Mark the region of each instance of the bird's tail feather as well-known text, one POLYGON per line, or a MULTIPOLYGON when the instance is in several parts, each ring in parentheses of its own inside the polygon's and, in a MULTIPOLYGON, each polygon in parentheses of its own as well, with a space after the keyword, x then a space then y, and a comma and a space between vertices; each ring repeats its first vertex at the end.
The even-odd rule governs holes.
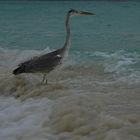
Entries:
POLYGON ((16 75, 20 74, 25 72, 25 68, 21 66, 19 67, 14 70, 13 69, 13 74, 16 75))

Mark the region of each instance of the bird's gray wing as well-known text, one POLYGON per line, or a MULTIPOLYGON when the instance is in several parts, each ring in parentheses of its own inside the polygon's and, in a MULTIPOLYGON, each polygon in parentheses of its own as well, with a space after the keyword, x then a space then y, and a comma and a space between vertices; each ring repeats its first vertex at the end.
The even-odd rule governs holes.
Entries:
POLYGON ((37 57, 33 57, 33 58, 20 64, 21 65, 23 66, 24 65, 26 73, 27 72, 48 72, 54 69, 57 65, 61 64, 62 55, 62 51, 63 50, 59 49, 58 50, 51 52, 47 54, 45 54, 41 56, 37 57))

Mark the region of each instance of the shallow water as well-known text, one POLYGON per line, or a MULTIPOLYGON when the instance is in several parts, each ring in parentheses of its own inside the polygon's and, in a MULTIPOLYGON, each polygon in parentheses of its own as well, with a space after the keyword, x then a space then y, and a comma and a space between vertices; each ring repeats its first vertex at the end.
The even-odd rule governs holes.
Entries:
POLYGON ((140 4, 136 2, 117 3, 103 2, 43 2, 34 2, 23 3, 15 2, 13 3, 0 3, 0 15, 2 19, 0 25, 1 35, 0 44, 0 103, 0 140, 89 140, 139 140, 140 138, 140 79, 140 53, 139 44, 140 36, 139 21, 138 19, 140 4), (93 11, 97 14, 94 18, 86 17, 72 19, 72 45, 69 56, 62 68, 54 71, 48 75, 48 85, 41 84, 42 75, 38 74, 24 74, 17 76, 12 75, 12 71, 20 63, 34 56, 44 54, 58 48, 56 44, 63 44, 64 34, 63 24, 64 14, 70 7, 84 9, 88 11, 93 11), (62 15, 58 15, 59 11, 62 15), (121 12, 121 16, 117 15, 121 12), (57 40, 54 43, 53 39, 57 40))

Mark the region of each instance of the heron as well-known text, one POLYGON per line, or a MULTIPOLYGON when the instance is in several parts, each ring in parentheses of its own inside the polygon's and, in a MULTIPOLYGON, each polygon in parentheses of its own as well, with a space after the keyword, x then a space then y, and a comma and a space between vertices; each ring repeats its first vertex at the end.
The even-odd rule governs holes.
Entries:
POLYGON ((53 70, 58 66, 62 64, 64 59, 68 54, 70 46, 70 39, 71 35, 70 28, 70 20, 72 16, 79 16, 94 15, 94 13, 87 12, 83 11, 79 11, 74 9, 72 9, 68 11, 66 17, 66 23, 65 21, 66 27, 66 38, 63 47, 51 52, 40 56, 36 56, 26 61, 19 64, 17 68, 13 70, 13 74, 16 75, 18 75, 24 73, 42 73, 43 75, 43 77, 42 82, 47 84, 47 80, 46 75, 53 70))

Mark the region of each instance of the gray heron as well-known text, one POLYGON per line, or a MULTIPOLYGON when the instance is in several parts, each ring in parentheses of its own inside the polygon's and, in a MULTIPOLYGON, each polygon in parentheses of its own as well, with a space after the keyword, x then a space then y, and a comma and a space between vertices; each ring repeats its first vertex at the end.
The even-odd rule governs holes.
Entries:
POLYGON ((68 54, 68 53, 70 46, 70 19, 72 16, 93 15, 95 14, 89 12, 79 11, 72 9, 67 12, 66 21, 66 39, 63 47, 56 50, 52 52, 39 56, 38 56, 31 58, 31 59, 19 64, 18 66, 19 67, 14 70, 13 69, 13 74, 16 75, 24 73, 43 73, 43 83, 47 83, 46 74, 53 70, 62 63, 64 59, 68 54))

